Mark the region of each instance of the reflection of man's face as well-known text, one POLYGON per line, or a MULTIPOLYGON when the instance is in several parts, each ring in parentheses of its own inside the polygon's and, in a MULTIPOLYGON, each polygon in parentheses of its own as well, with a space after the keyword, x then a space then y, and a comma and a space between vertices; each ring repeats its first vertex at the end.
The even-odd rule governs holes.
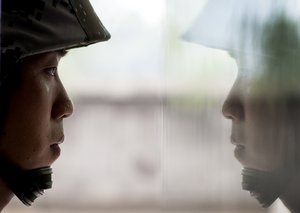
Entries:
POLYGON ((59 52, 52 52, 28 57, 23 60, 21 71, 21 83, 13 94, 8 109, 4 129, 0 139, 0 150, 1 156, 5 156, 24 169, 30 169, 49 166, 58 158, 60 151, 58 144, 62 142, 64 137, 63 128, 63 119, 71 114, 73 110, 72 104, 60 80, 57 72, 57 68, 61 55, 59 52))
POLYGON ((231 141, 236 147, 234 152, 235 156, 241 163, 245 167, 266 171, 273 171, 287 166, 291 166, 295 161, 296 156, 295 149, 297 137, 297 116, 300 112, 297 112, 297 95, 297 89, 293 82, 296 79, 291 79, 292 75, 288 70, 295 69, 295 64, 288 63, 284 65, 284 70, 280 71, 278 66, 258 66, 256 71, 243 69, 241 64, 238 64, 239 68, 239 74, 223 106, 223 113, 225 117, 232 120, 232 128, 231 141))
POLYGON ((271 17, 267 22, 254 25, 253 31, 241 38, 241 52, 233 52, 238 64, 239 74, 233 87, 223 107, 223 112, 224 116, 232 120, 232 133, 231 142, 236 145, 235 154, 236 158, 241 162, 244 167, 267 171, 272 171, 279 169, 295 166, 297 155, 296 151, 298 147, 297 141, 299 140, 298 131, 300 121, 299 117, 300 107, 300 88, 299 84, 300 80, 300 45, 299 34, 297 28, 297 22, 295 22, 283 14, 279 14, 271 17), (243 45, 250 43, 253 45, 243 45))

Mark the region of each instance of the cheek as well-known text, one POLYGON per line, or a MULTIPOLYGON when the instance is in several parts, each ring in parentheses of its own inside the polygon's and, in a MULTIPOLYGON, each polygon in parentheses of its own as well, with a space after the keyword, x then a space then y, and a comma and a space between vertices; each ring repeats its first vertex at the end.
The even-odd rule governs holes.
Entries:
POLYGON ((24 89, 23 97, 25 98, 31 108, 31 110, 37 110, 38 112, 43 111, 47 112, 52 105, 53 93, 54 87, 52 83, 44 79, 39 79, 41 80, 35 80, 32 84, 31 83, 27 89, 24 89))
POLYGON ((21 163, 24 167, 35 167, 35 163, 38 161, 43 163, 42 156, 44 151, 48 145, 48 138, 50 133, 51 127, 50 119, 52 103, 52 89, 50 85, 42 81, 33 81, 31 84, 21 88, 20 92, 17 91, 12 98, 5 124, 5 133, 1 139, 0 146, 0 151, 19 164, 21 163))
POLYGON ((27 88, 23 90, 21 94, 16 96, 12 102, 13 106, 12 107, 13 111, 14 112, 10 113, 13 120, 17 122, 17 127, 19 127, 23 135, 34 135, 38 137, 44 131, 40 131, 47 129, 50 119, 50 115, 52 104, 52 98, 51 87, 47 84, 41 81, 33 83, 27 88))
POLYGON ((295 146, 295 139, 292 126, 293 126, 287 115, 287 110, 283 103, 277 101, 269 102, 250 99, 247 100, 245 107, 245 112, 246 116, 245 125, 247 149, 249 157, 257 165, 261 166, 263 170, 271 170, 282 166, 292 160, 293 152, 291 152, 291 148, 295 146))

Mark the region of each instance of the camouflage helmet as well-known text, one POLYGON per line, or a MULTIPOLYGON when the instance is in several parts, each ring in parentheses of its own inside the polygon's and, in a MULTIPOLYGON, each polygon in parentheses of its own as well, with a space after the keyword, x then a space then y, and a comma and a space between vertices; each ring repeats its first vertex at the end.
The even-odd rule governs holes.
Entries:
POLYGON ((27 56, 48 52, 85 46, 98 42, 109 40, 110 35, 98 18, 88 0, 2 0, 1 11, 1 83, 9 71, 7 71, 7 64, 12 64, 27 56))
POLYGON ((1 29, 1 54, 5 53, 8 51, 16 51, 23 57, 40 53, 53 51, 61 49, 66 49, 83 46, 102 41, 107 41, 110 37, 110 35, 98 18, 88 0, 6 0, 2 0, 1 29))

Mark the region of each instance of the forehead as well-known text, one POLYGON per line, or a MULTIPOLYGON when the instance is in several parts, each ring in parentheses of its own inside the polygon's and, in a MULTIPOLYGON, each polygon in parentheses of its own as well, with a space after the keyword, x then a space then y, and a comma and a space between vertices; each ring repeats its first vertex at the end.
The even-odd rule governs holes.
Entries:
POLYGON ((59 51, 55 52, 52 52, 39 54, 26 57, 22 60, 22 67, 24 68, 31 67, 29 68, 38 67, 53 66, 58 65, 60 58, 64 56, 65 54, 65 52, 59 51))

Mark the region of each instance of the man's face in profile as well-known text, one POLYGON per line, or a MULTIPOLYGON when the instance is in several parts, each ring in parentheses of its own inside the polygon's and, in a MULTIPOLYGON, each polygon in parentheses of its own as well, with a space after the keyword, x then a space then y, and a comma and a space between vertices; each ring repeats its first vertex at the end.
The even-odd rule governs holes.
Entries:
POLYGON ((236 146, 235 155, 244 167, 267 171, 271 171, 278 170, 289 167, 295 168, 296 160, 298 155, 297 148, 300 137, 298 132, 300 120, 300 88, 299 84, 300 80, 300 63, 299 59, 300 53, 300 45, 299 36, 294 23, 283 16, 272 19, 263 26, 261 35, 257 32, 253 32, 255 40, 251 43, 261 44, 253 51, 234 52, 233 55, 237 62, 239 73, 235 82, 223 106, 223 112, 224 116, 232 120, 232 129, 231 142, 236 146))
MULTIPOLYGON (((299 105, 299 94, 296 93, 297 87, 292 82, 287 72, 283 75, 267 71, 260 69, 261 72, 247 70, 240 68, 237 78, 223 106, 223 112, 224 116, 232 120, 232 126, 231 141, 236 147, 234 152, 235 156, 241 163, 244 167, 267 171, 273 171, 292 164, 296 158, 295 154, 296 143, 299 138, 297 134, 297 123, 300 110, 299 105)), ((291 69, 291 64, 285 67, 291 69)), ((243 67, 240 63, 238 66, 243 67)))
POLYGON ((73 110, 72 104, 62 84, 58 75, 57 68, 59 61, 62 56, 62 52, 52 52, 26 57, 23 61, 21 67, 21 80, 20 84, 13 93, 9 103, 3 130, 0 140, 0 153, 7 158, 18 165, 23 169, 32 169, 51 165, 56 160, 60 154, 59 144, 63 142, 64 138, 63 125, 63 119, 71 115, 73 110))

